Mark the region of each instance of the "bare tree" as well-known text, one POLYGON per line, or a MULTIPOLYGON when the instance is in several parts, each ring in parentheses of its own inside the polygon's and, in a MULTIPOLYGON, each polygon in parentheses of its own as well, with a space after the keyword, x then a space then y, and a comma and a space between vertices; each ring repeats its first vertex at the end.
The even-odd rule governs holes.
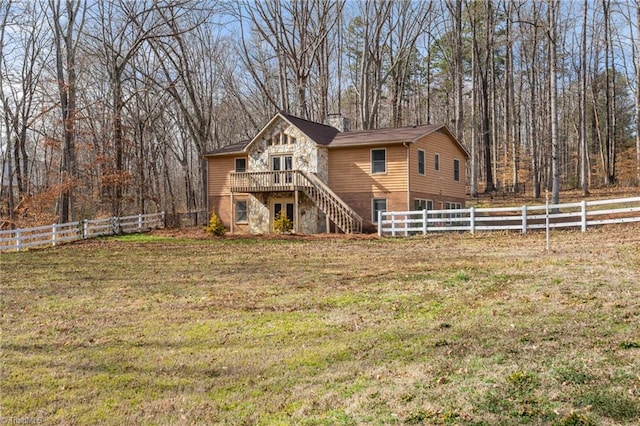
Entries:
POLYGON ((481 107, 480 113, 481 119, 481 132, 485 171, 485 193, 493 192, 495 188, 492 163, 491 144, 490 89, 489 71, 493 61, 493 24, 494 18, 493 5, 491 0, 481 4, 473 4, 474 9, 471 13, 471 24, 473 37, 472 41, 474 53, 476 58, 476 68, 478 72, 478 78, 481 107), (483 13, 483 20, 485 27, 481 28, 480 13, 483 13), (481 46, 479 38, 484 34, 484 39, 481 46), (477 9, 482 6, 482 11, 477 9))
POLYGON ((98 2, 97 11, 98 36, 93 36, 98 48, 96 53, 103 62, 111 89, 112 151, 113 160, 112 167, 104 171, 103 185, 111 189, 111 208, 114 215, 121 214, 124 189, 130 184, 131 174, 125 167, 125 133, 123 127, 123 112, 125 105, 124 85, 126 73, 132 59, 149 40, 172 37, 175 33, 167 19, 177 20, 176 12, 182 15, 188 14, 190 10, 188 7, 179 8, 169 3, 139 1, 131 2, 124 0, 109 0, 102 2, 98 2))
POLYGON ((432 6, 431 2, 420 2, 416 5, 407 0, 394 2, 389 17, 389 27, 395 26, 395 31, 390 32, 388 48, 389 76, 391 88, 391 107, 392 111, 391 126, 396 127, 403 125, 403 105, 405 101, 405 94, 411 71, 415 72, 417 57, 416 47, 418 39, 423 33, 429 19, 432 6))
POLYGON ((615 72, 611 69, 615 62, 612 59, 612 47, 610 30, 611 12, 611 7, 610 0, 602 0, 603 13, 604 17, 604 46, 605 50, 604 55, 605 97, 605 126, 604 139, 601 143, 600 149, 604 179, 606 185, 615 183, 616 174, 615 171, 616 149, 615 132, 615 72))
POLYGON ((30 177, 34 159, 29 146, 30 136, 34 131, 34 120, 44 112, 38 98, 43 69, 42 65, 47 59, 47 50, 45 46, 45 32, 42 25, 44 13, 37 3, 32 4, 26 3, 17 8, 9 1, 3 10, 2 41, 3 50, 0 65, 1 82, 0 91, 8 142, 9 192, 10 215, 13 215, 15 194, 20 200, 30 194, 33 189, 30 177), (7 25, 13 21, 10 41, 5 38, 7 25), (16 189, 13 185, 15 179, 16 189))
POLYGON ((586 112, 587 78, 587 27, 588 5, 588 0, 584 0, 583 13, 580 64, 579 72, 580 76, 579 114, 580 155, 580 183, 583 195, 588 195, 589 191, 589 155, 587 135, 587 116, 586 112))
MULTIPOLYGON (((253 2, 244 4, 253 28, 260 36, 259 40, 269 45, 277 58, 280 98, 279 103, 280 108, 304 118, 312 118, 312 115, 319 115, 316 119, 322 120, 327 113, 328 76, 327 43, 329 34, 338 21, 337 17, 341 12, 345 1, 321 0, 295 2, 253 2), (309 103, 309 91, 311 74, 317 67, 320 77, 319 89, 322 94, 320 104, 320 111, 314 114, 309 103), (289 96, 289 72, 293 76, 294 98, 294 108, 291 112, 289 96)), ((255 66, 245 45, 245 58, 250 67, 255 66)))
MULTIPOLYGON (((202 207, 207 195, 206 168, 206 161, 203 156, 209 149, 221 146, 215 135, 216 104, 221 88, 218 83, 221 79, 223 58, 227 56, 227 51, 219 47, 219 40, 209 24, 205 25, 211 10, 198 14, 193 14, 187 19, 182 20, 165 16, 165 20, 170 23, 170 28, 173 35, 168 38, 156 39, 152 46, 158 57, 161 74, 156 81, 156 85, 164 86, 181 114, 180 118, 185 136, 189 136, 196 149, 199 182, 197 186, 190 183, 187 192, 187 210, 196 210, 202 207)), ((188 150, 184 148, 181 163, 185 169, 185 176, 189 176, 190 172, 188 150)), ((166 9, 165 14, 176 12, 166 9)))
POLYGON ((61 175, 63 185, 59 203, 59 220, 61 224, 74 219, 75 214, 73 188, 78 176, 75 149, 77 110, 77 82, 76 55, 78 48, 79 35, 82 31, 86 9, 86 1, 82 2, 78 0, 66 0, 63 11, 61 10, 62 0, 49 0, 49 9, 51 13, 49 23, 53 31, 53 39, 56 58, 56 71, 63 128, 63 141, 61 175))
POLYGON ((463 19, 462 13, 463 9, 463 0, 447 0, 446 5, 453 18, 454 26, 454 30, 452 34, 454 67, 453 65, 455 87, 454 85, 455 111, 455 129, 456 135, 460 140, 464 140, 464 118, 463 95, 464 90, 463 83, 464 76, 463 61, 463 33, 462 29, 463 19))
POLYGON ((636 82, 635 104, 636 114, 636 178, 636 184, 640 186, 640 1, 636 0, 636 25, 637 31, 636 35, 635 50, 636 54, 634 66, 635 66, 636 82))
POLYGON ((550 97, 549 108, 551 127, 551 139, 552 153, 551 151, 552 160, 551 164, 552 170, 552 204, 559 204, 560 198, 560 175, 559 152, 558 119, 557 103, 558 99, 557 81, 558 77, 557 64, 557 14, 558 4, 557 0, 550 0, 548 7, 548 22, 549 28, 548 32, 549 46, 549 89, 550 97))

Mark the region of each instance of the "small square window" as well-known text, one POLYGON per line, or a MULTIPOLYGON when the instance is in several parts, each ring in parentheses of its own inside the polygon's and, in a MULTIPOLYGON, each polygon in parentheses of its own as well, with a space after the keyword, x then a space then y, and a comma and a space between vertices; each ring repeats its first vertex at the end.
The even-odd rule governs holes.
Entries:
POLYGON ((291 144, 296 144, 296 138, 292 136, 288 136, 288 143, 291 144))
POLYGON ((235 161, 235 172, 237 173, 241 173, 246 172, 246 158, 236 158, 235 161))
POLYGON ((235 221, 238 222, 247 222, 247 201, 245 200, 238 200, 235 204, 235 221))
POLYGON ((386 149, 372 149, 371 152, 371 174, 382 173, 386 173, 386 149))

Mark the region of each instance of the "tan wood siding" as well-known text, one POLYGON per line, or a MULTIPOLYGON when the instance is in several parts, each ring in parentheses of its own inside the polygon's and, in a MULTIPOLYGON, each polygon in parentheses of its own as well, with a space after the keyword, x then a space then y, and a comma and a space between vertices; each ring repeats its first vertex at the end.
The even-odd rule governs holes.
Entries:
POLYGON ((386 148, 386 174, 371 174, 371 147, 363 147, 334 149, 329 151, 329 186, 335 193, 352 193, 356 192, 381 193, 407 190, 407 168, 406 161, 407 149, 402 145, 390 145, 373 148, 377 149, 386 148))
POLYGON ((226 229, 229 230, 231 225, 231 200, 229 195, 223 196, 210 196, 208 201, 209 205, 209 210, 216 213, 216 214, 222 222, 226 229))
POLYGON ((407 196, 406 192, 401 192, 397 191, 384 193, 358 192, 356 193, 350 192, 338 194, 342 199, 362 217, 363 221, 363 232, 373 232, 376 230, 372 226, 372 199, 387 199, 387 211, 402 211, 407 209, 407 196))
POLYGON ((246 156, 237 155, 233 156, 208 157, 208 193, 209 197, 230 194, 230 173, 235 171, 235 158, 246 158, 246 156))
POLYGON ((417 192, 440 195, 449 198, 465 199, 466 193, 466 155, 446 134, 436 132, 429 135, 411 145, 411 149, 409 166, 410 170, 410 189, 417 192), (418 174, 418 149, 425 151, 425 175, 418 174), (460 161, 460 181, 454 181, 454 158, 460 161), (434 167, 434 156, 439 153, 440 170, 436 171, 434 167))

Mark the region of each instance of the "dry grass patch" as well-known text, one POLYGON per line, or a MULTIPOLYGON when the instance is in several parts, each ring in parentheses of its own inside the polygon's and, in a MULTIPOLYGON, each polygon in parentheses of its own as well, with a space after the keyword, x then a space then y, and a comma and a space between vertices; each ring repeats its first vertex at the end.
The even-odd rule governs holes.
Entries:
POLYGON ((630 424, 640 421, 640 343, 637 332, 640 321, 640 226, 624 226, 577 232, 553 232, 551 253, 545 253, 543 234, 450 234, 398 240, 367 238, 193 238, 162 234, 93 241, 46 250, 1 255, 2 358, 1 415, 6 419, 40 419, 52 424, 354 424, 630 424))

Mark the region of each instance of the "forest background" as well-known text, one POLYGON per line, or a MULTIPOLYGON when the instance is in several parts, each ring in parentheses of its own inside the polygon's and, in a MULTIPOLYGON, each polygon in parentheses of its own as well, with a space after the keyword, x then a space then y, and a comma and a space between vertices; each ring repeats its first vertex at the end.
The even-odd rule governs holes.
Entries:
POLYGON ((337 0, 233 2, 189 0, 156 1, 0 0, 0 146, 1 166, 0 216, 3 226, 28 226, 103 216, 164 211, 170 213, 206 211, 206 164, 201 155, 211 150, 252 137, 278 110, 321 123, 330 114, 340 113, 351 120, 352 130, 445 123, 472 155, 468 167, 469 195, 498 190, 525 191, 537 199, 547 188, 558 202, 561 189, 579 188, 586 196, 592 187, 640 185, 640 1, 524 1, 516 0, 351 1, 337 0))

